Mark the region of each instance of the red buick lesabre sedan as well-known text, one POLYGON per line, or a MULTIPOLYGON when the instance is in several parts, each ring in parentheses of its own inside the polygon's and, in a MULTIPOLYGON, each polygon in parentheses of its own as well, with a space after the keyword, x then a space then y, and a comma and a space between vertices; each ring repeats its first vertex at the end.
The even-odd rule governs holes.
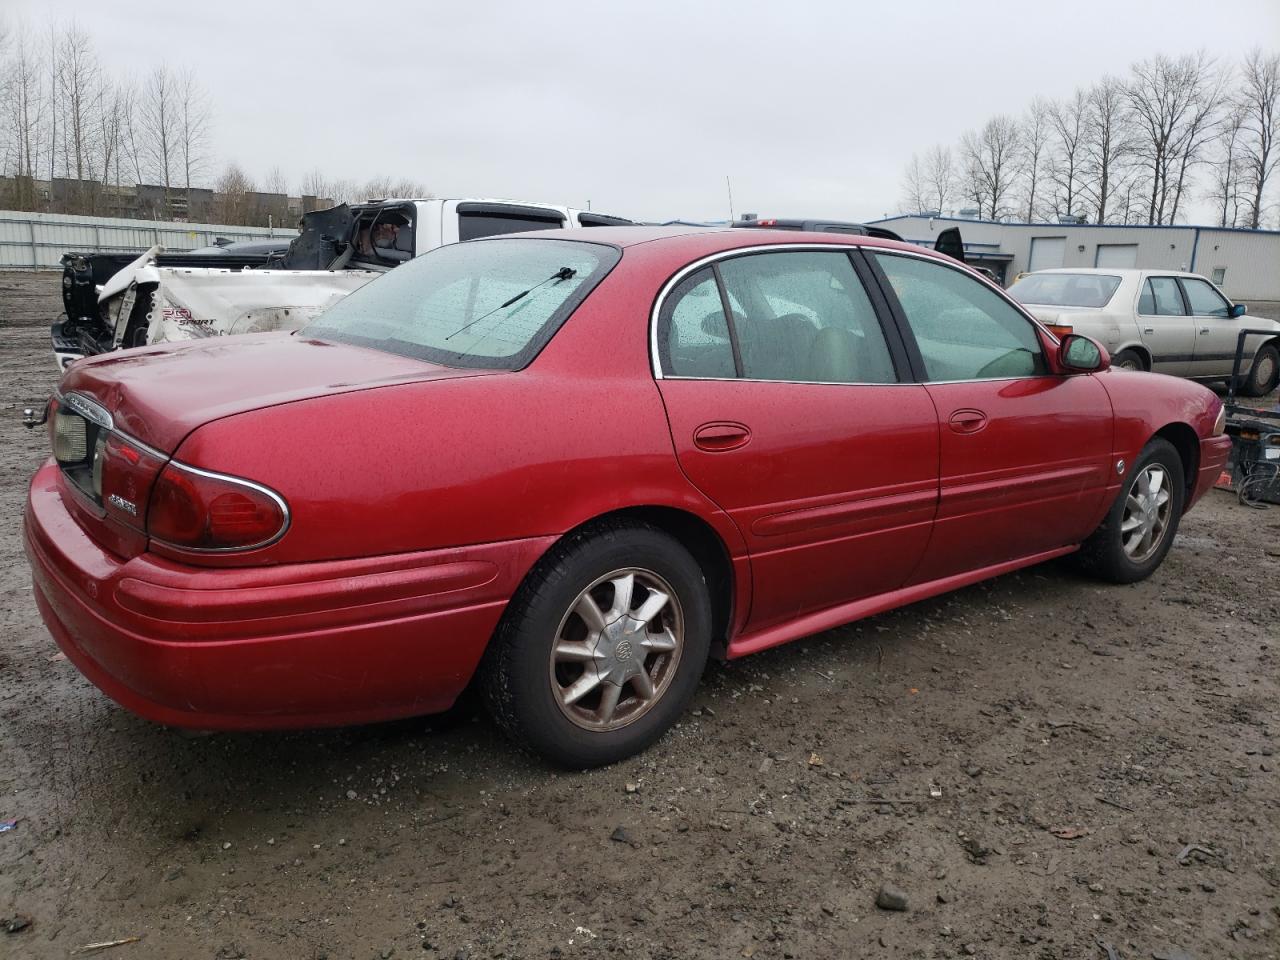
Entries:
POLYGON ((256 335, 121 352, 74 365, 47 410, 53 456, 32 480, 24 527, 38 605, 58 645, 91 680, 128 709, 166 725, 235 729, 347 724, 444 710, 475 678, 502 728, 559 763, 606 764, 645 748, 682 714, 710 655, 734 658, 1069 552, 1105 579, 1126 583, 1151 575, 1171 547, 1180 517, 1214 482, 1228 453, 1221 402, 1204 387, 1164 376, 1111 370, 1103 348, 1081 336, 1057 340, 1002 291, 955 261, 889 240, 768 231, 598 228, 482 240, 441 248, 356 291, 297 333, 256 335))

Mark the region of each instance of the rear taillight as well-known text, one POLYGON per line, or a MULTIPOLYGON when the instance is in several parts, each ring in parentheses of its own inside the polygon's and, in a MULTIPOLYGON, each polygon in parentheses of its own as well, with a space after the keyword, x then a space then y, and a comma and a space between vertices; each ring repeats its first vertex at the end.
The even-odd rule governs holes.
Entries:
POLYGON ((1045 325, 1060 341, 1073 332, 1073 326, 1069 324, 1053 323, 1049 323, 1045 325))
POLYGON ((245 480, 169 463, 161 472, 154 485, 147 514, 147 532, 150 537, 172 547, 200 551, 223 551, 244 550, 267 545, 280 537, 288 525, 288 512, 283 498, 265 487, 245 480))
POLYGON ((94 463, 93 482, 94 490, 107 514, 140 531, 145 531, 146 510, 152 487, 165 461, 145 451, 114 434, 108 434, 94 463))

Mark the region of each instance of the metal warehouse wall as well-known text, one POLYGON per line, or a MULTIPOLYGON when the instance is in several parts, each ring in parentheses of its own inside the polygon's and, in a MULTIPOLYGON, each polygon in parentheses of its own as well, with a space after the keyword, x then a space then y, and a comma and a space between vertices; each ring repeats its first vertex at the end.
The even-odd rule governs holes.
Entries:
POLYGON ((72 250, 89 253, 142 251, 158 243, 171 250, 188 250, 211 245, 218 236, 233 240, 265 239, 296 236, 298 231, 291 229, 86 217, 52 214, 0 211, 0 269, 34 269, 57 268, 62 254, 72 250))
POLYGON ((1062 266, 1095 266, 1098 245, 1136 245, 1136 267, 1192 271, 1211 277, 1215 268, 1224 268, 1223 290, 1235 300, 1280 300, 1280 232, 1196 227, 1099 226, 1055 224, 1009 224, 953 218, 904 216, 877 221, 910 241, 931 247, 939 231, 958 225, 966 244, 997 245, 1000 251, 1014 255, 1007 275, 1010 281, 1028 268, 1033 238, 1062 238, 1066 241, 1062 266))

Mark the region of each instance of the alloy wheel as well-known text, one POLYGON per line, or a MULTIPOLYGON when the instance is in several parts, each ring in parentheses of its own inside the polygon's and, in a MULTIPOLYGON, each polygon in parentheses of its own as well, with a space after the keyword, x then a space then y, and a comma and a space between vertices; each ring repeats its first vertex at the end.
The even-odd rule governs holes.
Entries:
POLYGON ((650 570, 627 567, 604 575, 581 592, 565 614, 556 633, 549 665, 552 690, 560 710, 577 726, 598 733, 622 728, 648 712, 661 698, 675 677, 684 642, 684 618, 678 595, 664 579, 650 570))
POLYGON ((1135 478, 1127 495, 1120 528, 1123 550, 1133 563, 1142 563, 1152 556, 1161 545, 1168 530, 1172 511, 1172 497, 1166 468, 1158 463, 1151 463, 1141 470, 1135 478))

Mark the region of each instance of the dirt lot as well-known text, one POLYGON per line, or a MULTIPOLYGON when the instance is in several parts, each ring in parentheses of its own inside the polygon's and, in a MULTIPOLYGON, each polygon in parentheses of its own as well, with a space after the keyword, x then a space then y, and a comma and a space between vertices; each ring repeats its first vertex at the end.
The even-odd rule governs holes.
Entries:
POLYGON ((109 958, 214 958, 873 957, 1107 958, 1106 943, 1118 958, 1259 958, 1280 956, 1279 597, 1280 508, 1252 512, 1216 491, 1188 516, 1167 563, 1151 581, 1122 589, 1086 581, 1064 563, 1035 568, 709 671, 690 716, 647 755, 603 771, 566 775, 512 751, 470 702, 443 717, 351 730, 190 738, 126 715, 59 659, 33 604, 18 526, 26 480, 44 453, 44 437, 21 429, 17 412, 54 384, 43 321, 55 308, 56 278, 44 274, 32 298, 30 278, 0 277, 0 631, 0 819, 21 818, 0 840, 0 915, 13 933, 0 918, 0 957, 65 958, 87 943, 142 938, 102 953, 109 958), (874 901, 884 881, 906 891, 907 912, 880 911, 874 901))

